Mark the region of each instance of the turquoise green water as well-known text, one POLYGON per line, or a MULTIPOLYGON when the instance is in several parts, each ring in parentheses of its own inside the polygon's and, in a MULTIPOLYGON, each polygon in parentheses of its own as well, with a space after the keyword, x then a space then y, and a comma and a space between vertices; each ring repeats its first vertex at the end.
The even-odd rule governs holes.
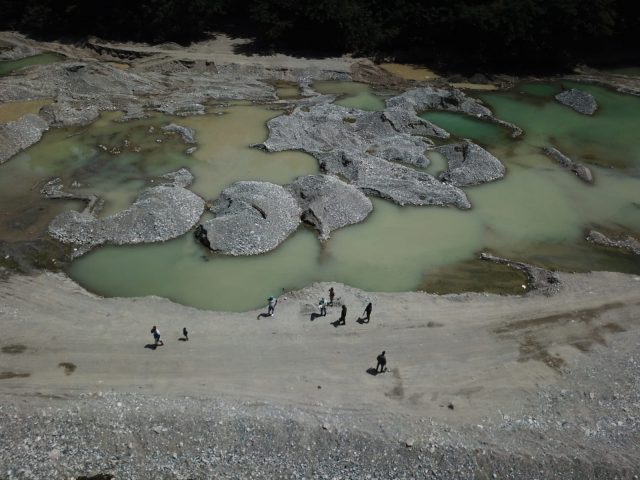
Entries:
MULTIPOLYGON (((482 94, 483 99, 502 117, 526 128, 525 138, 513 140, 504 129, 471 118, 443 113, 428 113, 424 116, 446 128, 457 137, 471 138, 483 144, 507 165, 507 176, 496 183, 465 189, 474 208, 466 212, 451 208, 401 207, 374 198, 374 211, 364 222, 333 232, 330 241, 321 245, 312 230, 302 227, 271 253, 252 257, 226 257, 206 253, 189 234, 163 244, 101 248, 73 262, 68 274, 90 290, 108 296, 160 295, 198 308, 241 311, 262 306, 268 296, 320 281, 339 281, 371 291, 396 291, 420 289, 443 292, 466 290, 520 292, 523 276, 477 260, 478 252, 486 250, 514 259, 570 271, 609 270, 640 273, 640 259, 616 250, 593 246, 583 240, 585 228, 594 225, 617 231, 640 233, 640 179, 636 173, 638 141, 630 132, 640 117, 638 100, 595 88, 591 90, 602 106, 594 117, 582 117, 552 100, 553 90, 537 94, 482 94), (566 154, 591 164, 596 181, 594 185, 585 184, 540 153, 540 147, 550 143, 563 147, 566 154), (587 148, 580 140, 591 130, 596 131, 587 148)), ((258 106, 235 106, 200 117, 176 119, 161 116, 121 125, 106 115, 88 129, 48 133, 41 143, 0 167, 0 187, 19 191, 4 174, 22 172, 22 186, 62 172, 66 182, 80 181, 87 191, 98 191, 107 198, 107 213, 124 209, 153 176, 186 165, 198 178, 192 189, 207 199, 215 198, 223 187, 240 179, 265 179, 282 184, 301 174, 318 172, 315 159, 298 152, 270 154, 246 147, 267 137, 265 122, 278 113, 258 106), (199 149, 193 156, 186 156, 180 139, 159 133, 157 126, 173 121, 195 128, 199 149), (115 148, 122 151, 116 155, 107 152, 115 148)), ((434 173, 445 168, 441 157, 428 169, 434 173)), ((361 101, 371 107, 370 98, 361 101)))
POLYGON ((63 60, 65 57, 61 55, 53 53, 46 53, 24 58, 19 60, 4 61, 0 61, 0 75, 5 75, 26 67, 36 65, 41 65, 59 62, 63 60))
POLYGON ((320 81, 313 84, 313 89, 320 93, 337 95, 339 99, 334 103, 350 108, 356 108, 371 111, 379 111, 385 108, 384 100, 372 90, 370 86, 365 84, 354 82, 320 81))

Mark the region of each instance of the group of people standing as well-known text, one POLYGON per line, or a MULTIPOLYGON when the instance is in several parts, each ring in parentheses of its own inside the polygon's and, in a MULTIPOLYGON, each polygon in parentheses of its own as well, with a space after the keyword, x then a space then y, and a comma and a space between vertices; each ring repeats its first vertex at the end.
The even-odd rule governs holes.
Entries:
MULTIPOLYGON (((321 316, 326 316, 327 312, 327 306, 333 306, 335 296, 335 292, 332 286, 329 290, 329 299, 328 303, 324 296, 319 301, 318 308, 319 308, 321 316)), ((357 319, 363 323, 369 323, 371 316, 372 308, 372 304, 370 301, 365 308, 362 316, 357 319)), ((337 322, 337 325, 346 325, 347 306, 343 304, 341 307, 341 314, 337 322)))
MULTIPOLYGON (((326 316, 328 307, 334 306, 335 292, 333 286, 329 290, 329 302, 323 297, 319 300, 318 308, 319 306, 321 316, 326 316)), ((154 325, 151 330, 155 344, 151 347, 164 346, 159 329, 154 325)), ((365 308, 362 316, 357 320, 363 323, 369 323, 372 311, 372 304, 370 301, 365 308)), ((386 367, 386 363, 385 350, 377 358, 376 373, 385 371, 386 367)), ((267 316, 274 316, 275 309, 278 302, 277 298, 270 296, 268 299, 268 307, 267 316)), ((338 325, 346 325, 346 321, 347 309, 346 305, 342 305, 340 318, 333 324, 338 325)), ((183 336, 180 340, 189 341, 187 328, 183 327, 183 336)), ((206 230, 204 234, 206 236, 206 230)))

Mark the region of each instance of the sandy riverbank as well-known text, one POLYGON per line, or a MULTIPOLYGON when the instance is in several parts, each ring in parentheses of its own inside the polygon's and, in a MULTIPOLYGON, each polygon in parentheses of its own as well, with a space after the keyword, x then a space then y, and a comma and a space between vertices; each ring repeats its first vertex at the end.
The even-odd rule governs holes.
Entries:
MULTIPOLYGON (((290 294, 278 304, 275 317, 256 319, 260 312, 230 313, 200 311, 157 298, 105 299, 90 294, 62 275, 13 276, 0 284, 2 340, 0 393, 8 405, 17 403, 22 412, 39 411, 43 397, 63 398, 57 404, 97 401, 106 393, 142 395, 171 402, 186 396, 212 400, 258 404, 346 424, 353 434, 367 432, 383 443, 408 437, 422 439, 448 428, 458 432, 479 425, 482 429, 464 438, 473 443, 481 432, 501 426, 501 435, 487 437, 500 449, 529 443, 530 432, 511 431, 503 445, 504 425, 536 417, 541 438, 562 438, 565 433, 555 425, 560 417, 567 425, 567 451, 548 452, 553 455, 578 455, 588 451, 594 462, 606 462, 612 447, 624 461, 616 460, 608 467, 623 473, 640 469, 640 456, 623 445, 636 440, 640 406, 633 369, 620 369, 620 363, 638 356, 640 277, 609 273, 562 274, 563 289, 552 298, 537 294, 516 297, 468 294, 439 297, 420 293, 372 294, 335 284, 338 296, 349 308, 346 326, 333 327, 330 323, 339 317, 339 308, 330 309, 328 316, 311 319, 317 300, 330 285, 315 285, 290 294), (381 349, 387 351, 390 372, 375 377, 367 373, 381 349), (154 350, 144 347, 151 342, 150 327, 155 323, 161 330, 166 344, 154 350), (369 299, 375 304, 371 322, 363 325, 355 321, 369 299), (191 331, 189 342, 179 340, 184 325, 191 331), (593 430, 594 434, 575 437, 574 428, 593 430), (380 425, 393 424, 393 440, 380 425), (550 408, 550 398, 566 398, 550 408), (592 444, 597 439, 605 448, 592 444)), ((5 468, 14 468, 6 439, 2 449, 5 468)), ((4 439, 12 438, 13 426, 3 423, 4 439)))

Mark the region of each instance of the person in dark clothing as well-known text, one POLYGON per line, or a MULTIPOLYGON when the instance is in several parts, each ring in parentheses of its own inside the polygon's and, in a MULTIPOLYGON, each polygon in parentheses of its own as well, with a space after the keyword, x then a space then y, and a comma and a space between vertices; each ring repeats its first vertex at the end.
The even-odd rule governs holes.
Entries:
POLYGON ((377 356, 377 360, 376 373, 381 373, 385 371, 386 369, 386 362, 385 351, 384 352, 383 350, 381 354, 377 356))
POLYGON ((186 327, 184 327, 183 330, 183 336, 186 342, 187 341, 189 340, 188 336, 188 332, 186 327))
POLYGON ((334 289, 332 286, 329 290, 329 306, 333 306, 333 303, 335 295, 334 289))
POLYGON ((347 308, 345 305, 342 305, 341 315, 339 319, 339 324, 345 325, 346 324, 346 320, 347 308))
POLYGON ((366 323, 369 323, 372 309, 372 303, 368 303, 364 311, 364 317, 362 318, 366 319, 366 323))
POLYGON ((197 240, 204 246, 208 249, 212 250, 210 242, 208 238, 207 229, 206 231, 205 227, 201 224, 196 227, 196 228, 194 232, 194 235, 197 240))

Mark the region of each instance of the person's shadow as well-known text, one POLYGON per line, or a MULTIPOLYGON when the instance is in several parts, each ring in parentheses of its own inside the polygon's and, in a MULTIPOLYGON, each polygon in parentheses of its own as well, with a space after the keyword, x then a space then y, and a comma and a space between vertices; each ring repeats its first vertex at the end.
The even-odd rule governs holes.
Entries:
POLYGON ((310 321, 314 321, 316 318, 324 316, 316 312, 310 314, 310 321))
POLYGON ((147 349, 156 350, 158 346, 159 345, 154 344, 147 344, 143 347, 147 349))
POLYGON ((342 322, 340 318, 335 321, 329 323, 332 325, 336 328, 342 325, 342 322))
POLYGON ((270 314, 268 313, 262 313, 257 316, 258 321, 260 318, 269 317, 270 317, 270 314))
POLYGON ((369 374, 373 376, 377 376, 380 372, 375 368, 374 367, 370 367, 365 371, 369 374))
POLYGON ((369 322, 366 317, 362 317, 357 319, 356 322, 362 325, 364 324, 368 324, 369 322))
POLYGON ((184 337, 181 337, 177 339, 180 341, 184 341, 182 342, 188 341, 188 338, 184 337))

